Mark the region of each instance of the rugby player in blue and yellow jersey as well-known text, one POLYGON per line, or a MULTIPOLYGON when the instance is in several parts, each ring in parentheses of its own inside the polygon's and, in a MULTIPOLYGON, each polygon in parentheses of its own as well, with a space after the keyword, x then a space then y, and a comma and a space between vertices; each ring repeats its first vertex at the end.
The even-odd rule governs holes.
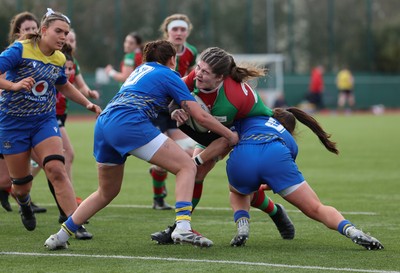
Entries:
POLYGON ((60 52, 70 28, 70 20, 64 15, 49 9, 43 17, 39 33, 26 35, 26 40, 17 41, 0 54, 0 74, 6 73, 6 79, 0 78, 0 89, 4 89, 0 101, 0 151, 4 156, 13 183, 12 190, 21 208, 21 218, 26 230, 34 230, 36 226, 36 219, 31 207, 30 191, 33 178, 30 172, 30 166, 31 148, 35 153, 41 162, 47 177, 52 182, 60 205, 67 215, 72 214, 77 207, 74 190, 65 169, 61 137, 55 114, 56 94, 56 89, 70 99, 84 106, 98 115, 101 111, 100 107, 90 102, 75 88, 68 82, 64 72, 65 56, 60 52))

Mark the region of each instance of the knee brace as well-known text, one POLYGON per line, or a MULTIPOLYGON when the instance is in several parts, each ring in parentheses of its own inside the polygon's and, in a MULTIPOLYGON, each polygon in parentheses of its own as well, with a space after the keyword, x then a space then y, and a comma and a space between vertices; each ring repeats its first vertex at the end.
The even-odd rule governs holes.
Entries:
POLYGON ((43 167, 44 168, 46 164, 50 161, 54 160, 58 160, 62 162, 64 165, 65 163, 65 157, 61 155, 53 154, 55 155, 50 155, 44 158, 42 165, 43 167))
POLYGON ((23 178, 11 178, 12 184, 19 185, 24 185, 32 181, 33 180, 33 176, 31 175, 29 175, 23 178))

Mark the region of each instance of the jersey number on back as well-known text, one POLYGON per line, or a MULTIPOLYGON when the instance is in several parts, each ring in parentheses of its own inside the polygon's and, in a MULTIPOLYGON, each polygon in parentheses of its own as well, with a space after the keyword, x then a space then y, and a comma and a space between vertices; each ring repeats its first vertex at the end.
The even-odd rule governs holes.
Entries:
POLYGON ((264 124, 268 127, 270 127, 274 129, 280 133, 284 132, 285 130, 284 126, 279 123, 278 121, 273 118, 269 118, 267 122, 264 124))
POLYGON ((149 66, 147 65, 143 65, 134 70, 128 78, 123 85, 123 86, 132 85, 136 84, 143 76, 149 73, 154 70, 154 67, 149 66))

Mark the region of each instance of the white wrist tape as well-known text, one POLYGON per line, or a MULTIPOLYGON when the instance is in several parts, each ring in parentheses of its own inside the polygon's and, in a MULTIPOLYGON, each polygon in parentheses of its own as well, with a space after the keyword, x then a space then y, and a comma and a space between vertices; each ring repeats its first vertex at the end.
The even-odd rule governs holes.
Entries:
POLYGON ((201 158, 200 154, 199 154, 197 155, 193 158, 193 159, 197 167, 198 166, 199 166, 203 164, 204 163, 202 159, 201 158))

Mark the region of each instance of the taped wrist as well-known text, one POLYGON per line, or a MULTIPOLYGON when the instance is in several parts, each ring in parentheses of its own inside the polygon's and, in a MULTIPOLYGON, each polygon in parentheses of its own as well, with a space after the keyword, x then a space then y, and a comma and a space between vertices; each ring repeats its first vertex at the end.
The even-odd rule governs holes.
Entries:
POLYGON ((203 164, 204 163, 202 159, 201 158, 200 154, 199 154, 197 155, 193 158, 193 159, 197 167, 198 166, 199 166, 203 164))

